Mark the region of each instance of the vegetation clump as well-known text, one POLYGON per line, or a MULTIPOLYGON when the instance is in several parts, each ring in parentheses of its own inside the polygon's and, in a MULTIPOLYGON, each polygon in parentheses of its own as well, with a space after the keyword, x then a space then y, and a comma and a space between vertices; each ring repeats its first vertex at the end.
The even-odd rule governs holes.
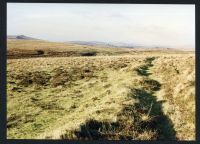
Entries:
POLYGON ((34 71, 36 72, 31 72, 20 74, 22 75, 18 75, 17 74, 16 79, 19 80, 19 85, 25 86, 26 87, 31 85, 42 86, 47 86, 49 83, 49 81, 51 77, 47 72, 43 71, 34 71))
POLYGON ((42 50, 37 50, 37 54, 40 55, 44 55, 44 51, 42 50))
POLYGON ((96 56, 96 52, 83 52, 79 54, 82 56, 96 56))
POLYGON ((7 77, 7 138, 40 139, 46 138, 51 139, 100 139, 119 140, 123 139, 128 140, 194 140, 195 136, 195 71, 194 54, 187 52, 179 52, 173 53, 169 51, 143 51, 136 48, 132 49, 105 48, 90 46, 84 47, 80 45, 55 43, 51 43, 40 41, 36 41, 9 41, 8 46, 7 77), (80 54, 86 52, 96 52, 96 56, 81 56, 80 54), (42 50, 44 53, 36 54, 37 50, 42 50))

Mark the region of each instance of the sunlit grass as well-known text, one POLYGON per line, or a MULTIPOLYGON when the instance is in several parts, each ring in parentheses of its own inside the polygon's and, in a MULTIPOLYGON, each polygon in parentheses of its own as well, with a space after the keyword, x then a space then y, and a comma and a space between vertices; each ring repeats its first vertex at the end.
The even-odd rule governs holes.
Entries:
MULTIPOLYGON (((74 57, 15 59, 8 59, 7 66, 7 138, 42 138, 59 139, 63 138, 74 139, 90 139, 94 138, 111 139, 137 139, 141 140, 168 139, 189 140, 194 140, 195 136, 195 70, 194 55, 190 53, 184 54, 151 52, 139 53, 136 55, 134 51, 129 53, 130 50, 94 48, 99 50, 99 55, 92 57, 74 57), (101 56, 107 52, 117 56, 101 56), (91 136, 92 131, 96 132, 96 135, 91 136), (86 126, 93 124, 90 128, 86 128, 86 126), (89 134, 84 132, 89 130, 89 134)), ((39 47, 39 49, 50 50, 52 45, 47 42, 29 42, 21 43, 13 41, 9 44, 10 50, 17 49, 26 49, 30 46, 33 51, 39 47)), ((59 47, 61 51, 66 51, 65 44, 55 43, 53 45, 59 47)), ((83 47, 73 46, 68 49, 82 51, 83 47)))

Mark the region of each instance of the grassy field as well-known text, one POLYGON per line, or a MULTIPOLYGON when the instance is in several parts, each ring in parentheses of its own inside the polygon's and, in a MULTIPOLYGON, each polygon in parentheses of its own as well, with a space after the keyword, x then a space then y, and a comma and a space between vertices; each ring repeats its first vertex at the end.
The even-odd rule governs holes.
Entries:
POLYGON ((117 48, 97 46, 90 46, 74 44, 66 43, 52 42, 37 40, 8 40, 8 45, 7 56, 9 59, 13 58, 17 58, 22 59, 20 58, 40 57, 62 57, 81 56, 85 53, 93 53, 95 57, 96 56, 103 56, 124 55, 139 55, 137 54, 148 55, 149 53, 160 54, 172 54, 176 53, 184 54, 188 54, 188 52, 180 51, 178 51, 174 49, 165 48, 159 49, 152 48, 148 50, 144 48, 136 48, 132 49, 124 48, 117 48))
POLYGON ((183 52, 169 49, 157 50, 151 49, 147 50, 141 49, 105 48, 90 46, 84 46, 72 44, 57 43, 40 41, 18 41, 13 40, 8 42, 7 78, 7 138, 28 139, 112 139, 116 140, 121 139, 146 140, 195 140, 195 57, 194 52, 183 52), (80 56, 84 52, 95 52, 97 56, 80 56), (43 53, 38 52, 38 50, 43 51, 43 53))

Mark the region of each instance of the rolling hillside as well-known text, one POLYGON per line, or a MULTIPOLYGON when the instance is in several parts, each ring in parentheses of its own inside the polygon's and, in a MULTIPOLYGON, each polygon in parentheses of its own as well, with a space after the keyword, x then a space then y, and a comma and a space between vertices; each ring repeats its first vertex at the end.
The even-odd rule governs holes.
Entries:
POLYGON ((136 48, 132 49, 124 48, 111 48, 95 46, 90 46, 42 41, 28 40, 13 40, 8 42, 7 79, 7 139, 81 139, 85 140, 89 139, 130 140, 195 140, 195 57, 194 52, 188 52, 169 49, 144 49, 136 48))

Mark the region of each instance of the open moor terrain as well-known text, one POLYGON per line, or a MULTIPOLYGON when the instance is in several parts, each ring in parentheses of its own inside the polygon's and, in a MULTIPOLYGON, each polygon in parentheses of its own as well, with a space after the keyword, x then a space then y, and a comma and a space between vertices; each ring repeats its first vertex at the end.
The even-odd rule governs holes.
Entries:
POLYGON ((9 40, 8 45, 7 76, 7 138, 44 139, 111 139, 117 140, 121 139, 132 140, 195 140, 195 57, 194 52, 184 52, 171 49, 152 49, 146 50, 142 49, 108 48, 104 48, 92 46, 87 46, 31 40, 9 40))

